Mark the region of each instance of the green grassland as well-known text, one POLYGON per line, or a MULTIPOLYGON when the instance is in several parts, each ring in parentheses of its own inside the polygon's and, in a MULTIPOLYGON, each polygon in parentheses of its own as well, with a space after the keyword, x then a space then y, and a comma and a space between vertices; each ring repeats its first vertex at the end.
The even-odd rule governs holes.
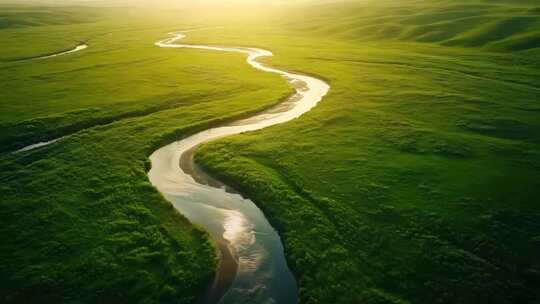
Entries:
MULTIPOLYGON (((214 249, 206 233, 191 225, 166 202, 149 183, 146 174, 149 154, 165 143, 207 127, 260 110, 278 101, 290 91, 279 77, 255 71, 245 64, 244 56, 211 52, 167 50, 154 47, 153 43, 170 31, 187 26, 180 22, 174 26, 155 20, 156 30, 132 28, 107 20, 79 29, 77 25, 56 25, 39 29, 25 27, 2 36, 2 45, 9 43, 14 35, 34 35, 38 30, 38 47, 32 51, 21 49, 25 54, 40 55, 47 39, 78 36, 70 31, 91 36, 89 49, 71 55, 39 61, 2 62, 0 100, 2 129, 2 150, 9 151, 28 142, 69 135, 50 147, 20 154, 5 152, 0 156, 1 206, 0 216, 2 240, 0 248, 0 303, 61 303, 70 302, 93 303, 154 303, 161 302, 192 303, 213 277, 216 261, 214 249)), ((145 20, 133 15, 129 21, 140 25, 145 20)), ((32 40, 17 42, 32 48, 32 40)), ((52 44, 47 53, 55 52, 56 44, 52 44)))
POLYGON ((147 183, 148 155, 162 144, 275 104, 291 90, 279 77, 252 70, 241 55, 189 50, 159 49, 152 44, 172 30, 217 25, 223 26, 189 34, 188 42, 265 47, 277 55, 267 61, 284 69, 318 75, 332 85, 330 93, 316 109, 290 123, 204 145, 196 152, 196 159, 206 170, 250 196, 261 208, 282 236, 288 261, 298 281, 301 303, 534 303, 539 301, 540 267, 540 115, 540 6, 533 1, 419 1, 407 0, 242 9, 188 12, 139 11, 122 9, 2 7, 0 15, 0 216, 0 302, 17 303, 192 302, 212 277, 216 261, 213 248, 206 234, 186 221, 147 183), (85 51, 44 61, 27 59, 75 47, 81 40, 91 46, 85 51), (25 153, 10 153, 23 145, 67 135, 64 139, 51 146, 25 153))
MULTIPOLYGON (((539 299, 540 267, 540 214, 538 198, 540 194, 540 121, 539 110, 540 74, 535 39, 519 48, 509 43, 534 34, 539 28, 538 10, 526 5, 447 1, 435 4, 395 4, 390 7, 351 6, 295 15, 278 31, 273 28, 260 29, 262 34, 252 35, 246 31, 238 35, 236 43, 268 46, 278 54, 271 62, 287 69, 304 71, 324 77, 332 86, 331 92, 317 108, 294 122, 208 144, 197 150, 197 161, 209 171, 242 191, 257 202, 283 237, 290 265, 299 279, 302 303, 533 303, 539 299), (484 15, 486 20, 466 24, 466 16, 484 15), (395 24, 400 33, 382 33, 388 24, 395 24), (527 15, 527 26, 512 21, 509 29, 506 20, 520 19, 527 15), (420 33, 440 33, 439 39, 425 39, 420 33), (498 21, 504 29, 493 29, 498 21)), ((235 41, 234 30, 214 36, 193 34, 199 42, 235 41)))

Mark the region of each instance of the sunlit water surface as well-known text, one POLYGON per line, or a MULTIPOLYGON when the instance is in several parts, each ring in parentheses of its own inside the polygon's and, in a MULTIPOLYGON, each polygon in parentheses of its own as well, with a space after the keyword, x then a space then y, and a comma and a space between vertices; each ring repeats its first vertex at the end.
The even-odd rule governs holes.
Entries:
POLYGON ((150 181, 181 213, 194 223, 206 229, 219 247, 221 260, 215 281, 201 301, 203 303, 297 303, 297 289, 296 282, 286 263, 280 237, 267 220, 262 212, 252 201, 225 189, 224 185, 201 172, 193 162, 192 152, 198 145, 227 136, 260 129, 292 120, 307 112, 315 106, 329 90, 329 86, 321 80, 308 76, 290 73, 269 67, 257 62, 258 58, 272 56, 270 51, 254 48, 229 47, 179 44, 175 42, 185 37, 184 33, 171 33, 172 37, 155 43, 157 46, 167 48, 185 48, 244 53, 247 57, 248 64, 260 70, 281 75, 296 88, 296 93, 283 103, 269 110, 249 118, 238 121, 225 126, 209 129, 168 145, 154 152, 151 156, 152 168, 149 174, 150 181))

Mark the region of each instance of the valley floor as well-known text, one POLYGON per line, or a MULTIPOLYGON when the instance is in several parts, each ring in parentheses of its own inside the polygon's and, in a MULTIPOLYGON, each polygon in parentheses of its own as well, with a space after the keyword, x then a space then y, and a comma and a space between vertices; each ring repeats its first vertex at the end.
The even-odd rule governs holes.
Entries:
POLYGON ((223 14, 211 24, 201 18, 179 20, 161 12, 152 18, 134 12, 128 21, 115 19, 120 11, 57 10, 29 26, 34 15, 3 16, 17 26, 1 22, 0 45, 11 45, 0 51, 0 189, 2 196, 0 203, 0 299, 6 303, 44 302, 193 302, 213 276, 217 260, 207 234, 189 223, 168 204, 147 181, 148 155, 161 145, 272 105, 291 92, 280 77, 252 70, 241 55, 188 50, 180 52, 158 49, 152 44, 174 29, 212 27, 189 35, 187 43, 259 46, 273 51, 272 65, 315 75, 331 83, 331 91, 316 109, 293 122, 207 144, 196 150, 196 161, 208 172, 250 197, 262 210, 283 239, 287 260, 297 279, 302 303, 536 303, 540 298, 537 287, 540 282, 540 119, 539 115, 540 65, 537 38, 540 10, 530 3, 440 1, 432 5, 409 0, 396 6, 368 9, 359 4, 269 11, 264 19, 254 12, 247 18, 223 14), (24 59, 72 48, 82 41, 90 48, 65 57, 36 62, 24 59), (69 135, 53 145, 19 154, 10 153, 25 145, 69 135), (456 28, 465 19, 468 27, 456 28))

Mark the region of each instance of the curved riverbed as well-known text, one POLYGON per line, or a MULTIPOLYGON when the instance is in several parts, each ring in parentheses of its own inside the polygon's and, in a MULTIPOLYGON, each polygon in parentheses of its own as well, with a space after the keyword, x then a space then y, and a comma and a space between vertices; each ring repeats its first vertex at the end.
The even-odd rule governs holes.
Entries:
POLYGON ((309 111, 327 94, 329 87, 326 83, 313 77, 281 71, 258 62, 259 58, 273 56, 270 51, 256 48, 230 47, 199 45, 175 44, 186 35, 180 32, 171 34, 170 38, 157 42, 157 46, 167 48, 187 48, 242 53, 247 55, 247 62, 256 69, 281 75, 296 89, 296 93, 280 104, 255 116, 220 127, 208 129, 166 146, 154 152, 151 157, 152 168, 148 174, 151 182, 181 213, 194 223, 205 228, 213 238, 219 247, 220 263, 214 283, 209 288, 201 303, 241 303, 247 301, 251 303, 297 303, 297 289, 295 280, 286 263, 280 237, 267 220, 262 212, 251 200, 244 198, 216 180, 206 175, 193 163, 193 152, 196 147, 204 143, 227 136, 260 129, 292 120, 309 111))
MULTIPOLYGON (((26 59, 23 61, 30 60, 38 60, 51 58, 65 55, 81 51, 89 47, 88 46, 88 45, 84 43, 78 45, 74 48, 70 50, 52 54, 43 56, 26 59)), ((59 138, 48 141, 41 142, 29 145, 15 151, 13 152, 16 153, 24 152, 50 145, 60 140, 62 138, 59 138)))
POLYGON ((74 48, 70 50, 65 51, 49 55, 33 58, 34 60, 51 58, 69 54, 81 51, 89 47, 88 46, 88 45, 84 43, 79 45, 78 45, 74 48))

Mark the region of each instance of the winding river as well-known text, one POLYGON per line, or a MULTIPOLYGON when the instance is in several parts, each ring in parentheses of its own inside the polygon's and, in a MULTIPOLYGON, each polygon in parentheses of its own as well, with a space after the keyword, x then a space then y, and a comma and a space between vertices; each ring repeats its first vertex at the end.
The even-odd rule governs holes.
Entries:
MULTIPOLYGON (((26 59, 22 61, 34 60, 38 60, 52 58, 60 56, 66 55, 84 50, 85 49, 89 46, 85 43, 83 43, 78 45, 74 48, 73 49, 48 55, 37 57, 26 59)), ((29 145, 15 151, 13 152, 16 153, 24 152, 50 145, 58 141, 63 138, 58 138, 49 141, 41 142, 29 145)))
POLYGON ((46 59, 61 56, 77 52, 81 51, 89 47, 88 46, 88 45, 84 43, 77 45, 76 47, 70 50, 65 51, 49 55, 33 58, 35 60, 42 59, 46 59))
POLYGON ((296 89, 296 93, 280 104, 255 116, 223 126, 209 129, 198 133, 159 149, 150 156, 152 168, 148 174, 151 183, 185 216, 191 221, 207 230, 219 248, 220 263, 214 281, 200 302, 207 303, 297 303, 297 289, 296 282, 287 265, 281 240, 278 234, 269 223, 259 208, 251 201, 202 172, 193 161, 193 152, 196 147, 204 143, 227 136, 260 129, 292 120, 311 110, 329 91, 329 85, 314 77, 291 73, 267 66, 257 61, 259 58, 273 56, 270 51, 256 48, 232 47, 181 44, 175 43, 185 37, 185 32, 178 32, 156 43, 157 47, 170 48, 184 48, 243 53, 247 55, 247 63, 256 69, 281 75, 296 89))

